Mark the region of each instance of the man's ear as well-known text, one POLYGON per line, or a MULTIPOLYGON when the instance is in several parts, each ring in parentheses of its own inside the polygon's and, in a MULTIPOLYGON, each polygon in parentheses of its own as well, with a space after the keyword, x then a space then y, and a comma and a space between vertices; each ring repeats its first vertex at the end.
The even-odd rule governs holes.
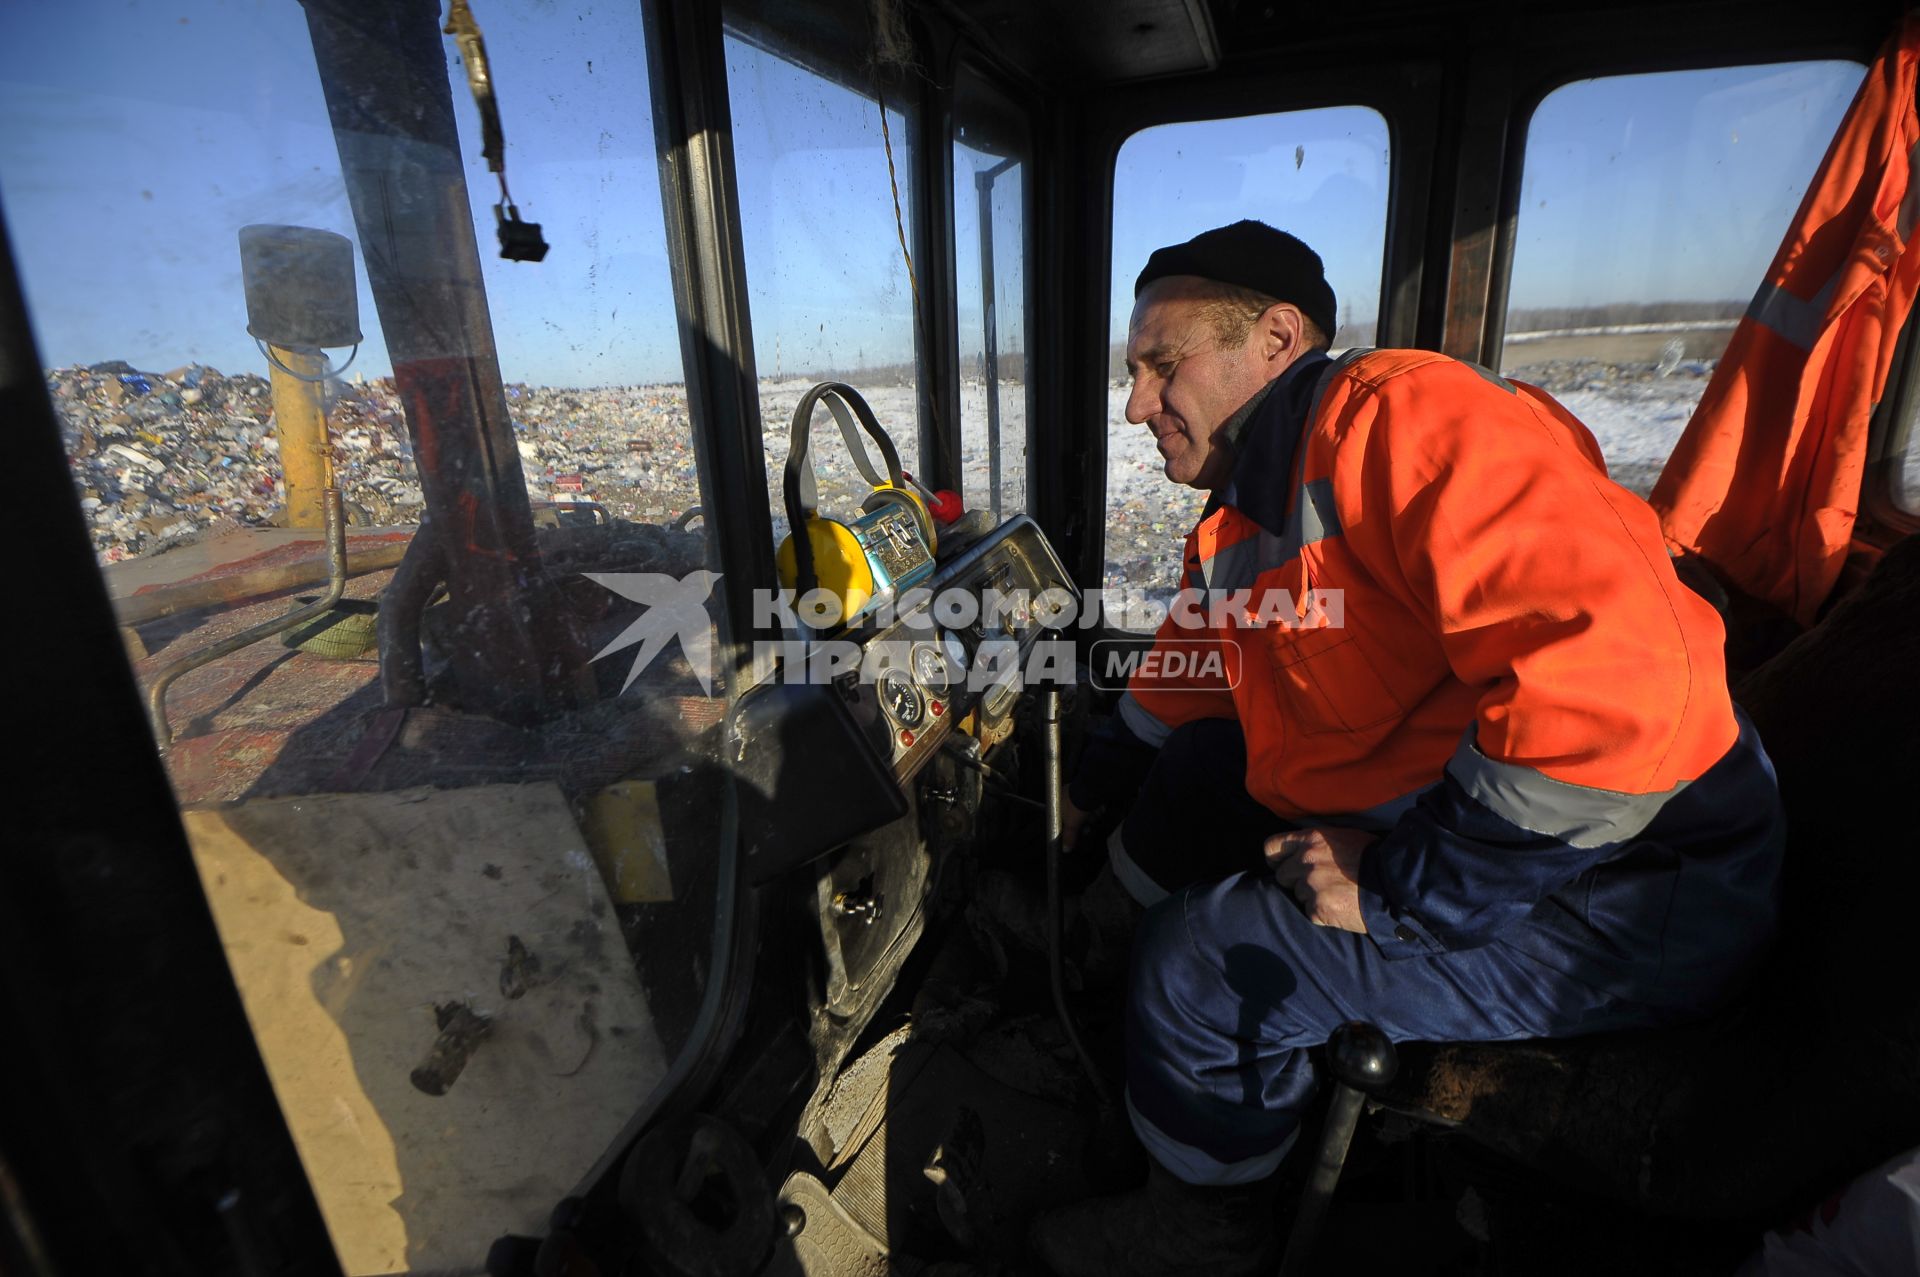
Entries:
POLYGON ((1299 308, 1291 303, 1277 302, 1262 313, 1256 322, 1254 337, 1258 341, 1261 357, 1274 366, 1276 372, 1282 370, 1304 351, 1305 340, 1304 317, 1299 308))

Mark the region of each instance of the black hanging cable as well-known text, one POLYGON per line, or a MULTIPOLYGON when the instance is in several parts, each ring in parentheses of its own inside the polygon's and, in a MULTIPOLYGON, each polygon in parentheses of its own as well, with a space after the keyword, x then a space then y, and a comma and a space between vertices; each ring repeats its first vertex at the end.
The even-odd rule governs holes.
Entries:
POLYGON ((453 35, 460 49, 468 83, 481 117, 482 153, 490 171, 498 176, 501 198, 494 208, 501 255, 506 260, 540 262, 550 248, 542 236, 540 224, 522 221, 508 189, 504 149, 504 132, 484 37, 467 0, 451 0, 443 34, 453 35))

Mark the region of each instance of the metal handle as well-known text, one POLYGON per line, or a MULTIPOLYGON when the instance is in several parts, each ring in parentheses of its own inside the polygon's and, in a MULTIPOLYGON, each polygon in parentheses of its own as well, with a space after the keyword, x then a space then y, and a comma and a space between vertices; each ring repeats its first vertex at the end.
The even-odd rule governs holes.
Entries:
POLYGON ((1390 1082, 1397 1071, 1397 1057, 1393 1044, 1379 1028, 1359 1020, 1340 1025, 1328 1039, 1327 1062, 1336 1082, 1316 1161, 1299 1201, 1280 1270, 1281 1277, 1291 1277, 1304 1271, 1323 1223, 1367 1095, 1390 1082))

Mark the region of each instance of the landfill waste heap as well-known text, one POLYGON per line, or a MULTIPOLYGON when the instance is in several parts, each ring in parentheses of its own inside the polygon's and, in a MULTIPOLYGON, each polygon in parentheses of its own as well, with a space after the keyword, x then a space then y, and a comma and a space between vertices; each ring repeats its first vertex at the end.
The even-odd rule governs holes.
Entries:
MULTIPOLYGON (((147 554, 219 527, 272 525, 284 504, 269 382, 256 374, 228 375, 196 363, 158 374, 113 361, 47 373, 78 495, 101 563, 147 554)), ((569 389, 510 385, 505 389, 530 495, 537 502, 560 492, 580 492, 615 516, 647 523, 669 522, 700 500, 684 388, 676 385, 569 389)), ((404 416, 391 378, 327 383, 326 403, 335 472, 352 524, 382 527, 419 522, 424 506, 404 416)))

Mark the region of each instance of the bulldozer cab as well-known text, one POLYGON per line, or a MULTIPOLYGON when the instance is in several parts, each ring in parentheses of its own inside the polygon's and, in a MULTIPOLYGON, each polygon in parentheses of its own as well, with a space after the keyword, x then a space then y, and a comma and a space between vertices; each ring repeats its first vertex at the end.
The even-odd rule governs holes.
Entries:
MULTIPOLYGON (((1095 971, 1062 960, 1057 899, 1094 876, 1098 854, 1059 854, 1062 780, 1167 614, 1200 495, 1165 480, 1151 433, 1125 419, 1131 282, 1152 249, 1248 216, 1294 232, 1321 253, 1339 305, 1333 348, 1429 348, 1551 391, 1592 429, 1617 484, 1651 495, 1903 5, 1373 0, 1318 9, 1232 0, 662 0, 578 7, 477 0, 187 2, 13 7, 0 14, 0 393, 19 453, 9 519, 27 574, 15 661, 18 832, 0 870, 0 1004, 9 1026, 0 1150, 0 1269, 352 1274, 1024 1272, 1026 1219, 1140 1168, 1116 1106, 1121 1026, 1095 971)), ((1441 1055, 1363 1130, 1316 1262, 1426 1271, 1730 1271, 1775 1223, 1920 1137, 1911 1073, 1877 1065, 1769 1171, 1714 1194, 1645 1172, 1757 1137, 1772 1091, 1750 1089, 1751 1126, 1686 1123, 1647 1153, 1672 1076, 1791 1032, 1740 1025, 1569 1056, 1441 1055), (1602 1131, 1567 1099, 1566 1077, 1613 1080, 1645 1110, 1602 1131)), ((1835 836, 1884 846, 1912 741, 1912 588, 1883 578, 1920 522, 1920 374, 1901 338, 1855 472, 1839 582, 1799 616, 1699 574, 1727 618, 1730 665, 1785 733, 1840 706, 1907 743, 1849 728, 1850 771, 1825 736, 1775 748, 1791 801, 1864 785, 1835 836), (1810 642, 1876 580, 1873 608, 1825 648, 1810 642)), ((1838 1058, 1912 1061, 1913 1018, 1838 999, 1877 1052, 1808 1056, 1806 1086, 1834 1089, 1838 1058)), ((1899 900, 1871 859, 1847 860, 1851 899, 1899 900)))

